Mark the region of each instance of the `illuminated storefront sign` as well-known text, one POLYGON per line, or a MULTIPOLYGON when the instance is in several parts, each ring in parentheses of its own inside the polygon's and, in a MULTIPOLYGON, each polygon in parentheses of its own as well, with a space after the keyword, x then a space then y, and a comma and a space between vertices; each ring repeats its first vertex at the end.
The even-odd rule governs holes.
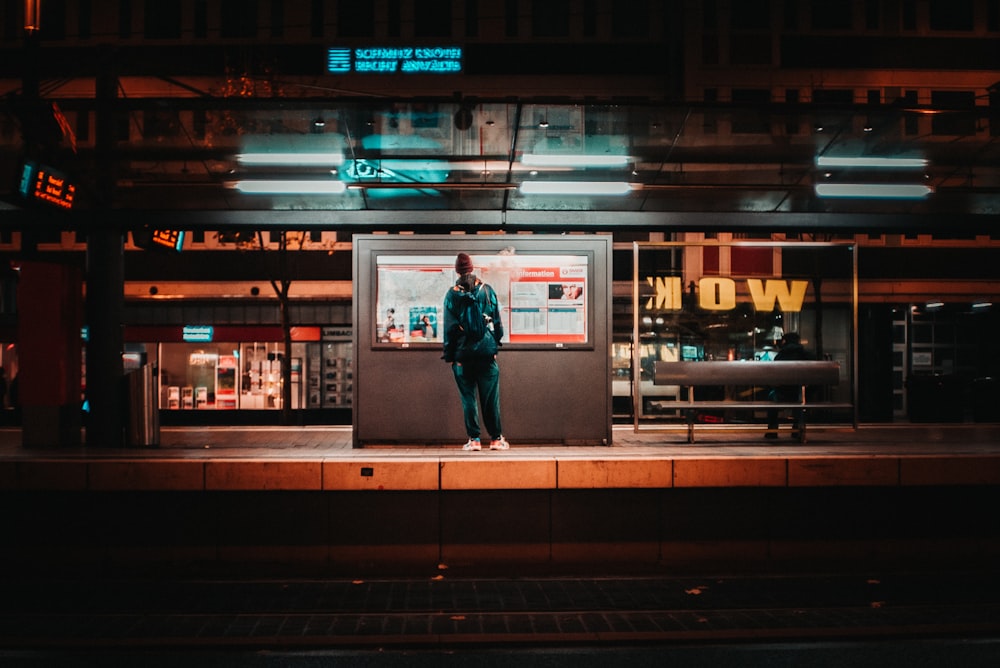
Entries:
POLYGON ((463 68, 463 51, 461 47, 453 46, 429 46, 427 47, 365 47, 361 48, 335 47, 327 49, 327 72, 333 74, 361 73, 374 74, 454 74, 461 73, 463 68))
POLYGON ((188 342, 210 342, 213 340, 214 328, 211 326, 184 326, 182 332, 183 341, 188 342))
MULTIPOLYGON (((808 284, 806 280, 776 280, 746 279, 746 286, 756 311, 768 312, 778 305, 783 312, 801 312, 808 284)), ((704 277, 698 281, 698 306, 704 310, 723 311, 734 310, 737 306, 737 285, 733 279, 724 277, 704 277)), ((683 285, 681 277, 646 277, 646 283, 655 289, 655 294, 646 301, 646 310, 682 310, 683 285)))
POLYGON ((69 180, 66 176, 45 166, 28 162, 23 165, 19 191, 24 197, 41 201, 66 209, 72 208, 76 193, 76 185, 69 180))

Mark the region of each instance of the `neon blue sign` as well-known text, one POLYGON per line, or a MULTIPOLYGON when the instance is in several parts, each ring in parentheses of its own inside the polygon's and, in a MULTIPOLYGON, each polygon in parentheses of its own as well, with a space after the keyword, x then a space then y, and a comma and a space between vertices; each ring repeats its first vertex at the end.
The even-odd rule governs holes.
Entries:
POLYGON ((398 73, 409 74, 454 74, 461 73, 463 69, 463 48, 455 46, 431 46, 429 47, 366 47, 360 48, 340 47, 328 48, 327 57, 327 72, 333 74, 359 73, 372 74, 398 73))
POLYGON ((183 327, 182 332, 182 339, 186 342, 212 342, 215 329, 211 326, 196 326, 188 325, 183 327))

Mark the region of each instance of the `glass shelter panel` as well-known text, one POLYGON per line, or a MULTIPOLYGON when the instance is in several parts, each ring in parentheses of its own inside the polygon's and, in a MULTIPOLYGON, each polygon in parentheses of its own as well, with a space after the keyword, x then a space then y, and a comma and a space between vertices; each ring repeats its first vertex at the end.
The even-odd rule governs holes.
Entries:
MULTIPOLYGON (((637 377, 640 382, 632 384, 634 418, 652 422, 687 421, 691 387, 657 383, 656 369, 675 362, 773 362, 781 349, 787 334, 798 334, 806 350, 806 360, 833 361, 839 366, 839 384, 807 388, 808 399, 838 405, 835 409, 817 411, 825 421, 852 422, 855 387, 856 294, 855 249, 851 244, 824 243, 737 242, 731 243, 634 244, 633 346, 617 341, 613 350, 615 382, 637 377), (624 368, 630 352, 631 370, 624 368)), ((730 424, 766 422, 768 409, 759 405, 773 398, 772 386, 763 379, 758 385, 732 384, 694 387, 698 401, 732 402, 731 407, 696 410, 696 422, 730 424)))

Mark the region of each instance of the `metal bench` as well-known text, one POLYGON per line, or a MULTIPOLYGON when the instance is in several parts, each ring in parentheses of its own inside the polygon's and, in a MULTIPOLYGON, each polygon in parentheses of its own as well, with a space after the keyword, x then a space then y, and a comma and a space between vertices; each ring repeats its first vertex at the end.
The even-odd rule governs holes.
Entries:
POLYGON ((807 401, 806 388, 810 386, 832 386, 840 383, 840 364, 832 361, 729 361, 661 362, 654 363, 654 385, 676 385, 687 389, 687 400, 678 401, 678 408, 686 413, 688 432, 688 442, 693 443, 696 411, 740 409, 763 410, 796 410, 795 424, 800 442, 806 442, 806 410, 812 408, 853 408, 853 404, 824 401, 807 401), (790 402, 727 399, 723 400, 699 400, 695 398, 695 388, 708 386, 753 386, 763 388, 794 386, 799 388, 798 401, 790 402))

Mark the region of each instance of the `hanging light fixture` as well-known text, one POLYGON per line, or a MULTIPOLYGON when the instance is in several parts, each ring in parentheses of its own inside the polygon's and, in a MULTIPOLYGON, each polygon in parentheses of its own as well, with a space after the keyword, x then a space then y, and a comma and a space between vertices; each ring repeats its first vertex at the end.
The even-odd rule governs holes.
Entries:
POLYGON ((24 25, 24 30, 28 33, 33 33, 40 30, 41 8, 41 0, 25 0, 24 7, 25 12, 24 25))

